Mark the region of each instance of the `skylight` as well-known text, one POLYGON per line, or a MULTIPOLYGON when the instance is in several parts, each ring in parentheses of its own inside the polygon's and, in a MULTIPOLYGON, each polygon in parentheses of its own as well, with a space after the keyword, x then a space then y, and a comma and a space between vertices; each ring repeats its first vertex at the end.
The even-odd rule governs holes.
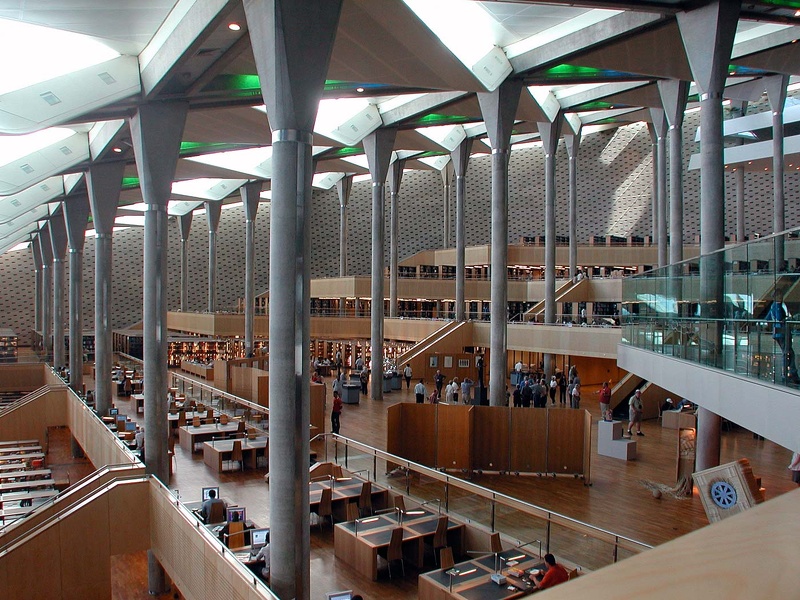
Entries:
POLYGON ((120 54, 98 41, 83 35, 12 20, 0 19, 0 55, 7 57, 0 64, 0 94, 11 92, 118 57, 120 54))
POLYGON ((529 37, 516 43, 509 45, 506 49, 506 53, 509 58, 515 57, 585 28, 615 16, 621 12, 616 10, 593 9, 529 37))
POLYGON ((205 199, 210 201, 221 200, 225 198, 247 182, 247 179, 228 179, 206 178, 197 178, 199 179, 177 181, 172 184, 171 190, 173 194, 205 199))
MULTIPOLYGON (((74 134, 73 130, 65 128, 51 128, 25 135, 15 136, 0 136, 0 167, 5 166, 21 158, 44 149, 66 139, 74 134)), ((0 85, 2 85, 2 77, 0 77, 0 85)), ((4 67, 0 67, 1 72, 4 67)))
POLYGON ((272 146, 261 147, 195 156, 185 158, 187 160, 222 168, 235 172, 244 173, 267 179, 271 178, 271 168, 272 146))

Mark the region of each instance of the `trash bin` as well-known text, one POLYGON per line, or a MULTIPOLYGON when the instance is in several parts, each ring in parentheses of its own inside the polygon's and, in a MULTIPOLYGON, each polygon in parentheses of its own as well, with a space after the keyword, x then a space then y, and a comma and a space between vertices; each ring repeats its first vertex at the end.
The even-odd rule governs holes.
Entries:
POLYGON ((390 393, 392 389, 392 382, 394 378, 393 372, 384 372, 383 377, 383 393, 390 393))
POLYGON ((360 392, 361 388, 360 383, 355 383, 349 382, 342 385, 342 402, 345 404, 358 404, 360 399, 360 392))
POLYGON ((393 371, 393 378, 391 384, 391 390, 402 390, 402 382, 403 378, 401 373, 397 371, 393 371))

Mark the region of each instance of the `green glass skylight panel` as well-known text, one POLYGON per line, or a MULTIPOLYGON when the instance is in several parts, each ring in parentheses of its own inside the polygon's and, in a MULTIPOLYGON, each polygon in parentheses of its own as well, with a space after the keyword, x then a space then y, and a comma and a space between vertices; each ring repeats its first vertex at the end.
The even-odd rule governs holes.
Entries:
POLYGON ((470 122, 475 120, 469 117, 457 115, 449 115, 434 113, 430 113, 413 122, 413 126, 425 127, 430 126, 454 124, 461 124, 470 122))
POLYGON ((622 108, 624 105, 618 105, 612 104, 608 102, 602 101, 593 101, 585 103, 574 108, 573 110, 578 111, 600 110, 604 110, 614 108, 622 108))
POLYGON ((325 155, 326 158, 342 158, 362 154, 363 150, 357 147, 343 147, 334 150, 328 154, 325 155))
POLYGON ((139 187, 140 183, 138 177, 124 177, 122 181, 122 189, 131 189, 139 187))
POLYGON ((633 78, 633 74, 625 72, 608 69, 602 69, 576 65, 562 64, 553 67, 543 72, 542 76, 537 76, 536 79, 575 80, 610 79, 633 78))
POLYGON ((762 0, 762 3, 778 7, 797 9, 800 9, 800 1, 786 0, 762 0))
POLYGON ((183 156, 192 155, 211 152, 220 152, 229 150, 249 148, 253 146, 249 144, 217 143, 196 142, 186 141, 182 141, 180 147, 180 155, 183 156))

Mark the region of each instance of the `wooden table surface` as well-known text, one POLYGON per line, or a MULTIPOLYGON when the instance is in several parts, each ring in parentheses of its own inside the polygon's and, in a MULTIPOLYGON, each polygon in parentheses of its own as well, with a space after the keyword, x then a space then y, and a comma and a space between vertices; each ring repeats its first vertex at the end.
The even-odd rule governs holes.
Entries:
POLYGON ((225 460, 230 460, 230 456, 233 450, 234 442, 238 441, 242 442, 242 448, 244 464, 244 468, 256 468, 259 451, 262 450, 266 453, 268 446, 268 439, 265 435, 251 440, 246 438, 237 440, 232 439, 218 440, 203 443, 203 453, 204 463, 218 472, 222 472, 222 465, 225 460))
POLYGON ((189 425, 178 428, 180 444, 182 448, 188 452, 194 452, 194 444, 211 440, 215 437, 226 437, 238 431, 239 422, 233 422, 226 425, 222 425, 218 423, 196 427, 189 425))

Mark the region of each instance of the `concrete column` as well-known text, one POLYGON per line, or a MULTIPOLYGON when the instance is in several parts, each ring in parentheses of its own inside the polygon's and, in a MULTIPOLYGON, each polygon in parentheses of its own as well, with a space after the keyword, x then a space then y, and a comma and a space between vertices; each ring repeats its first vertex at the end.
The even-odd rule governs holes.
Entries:
POLYGON ((491 406, 503 406, 506 402, 507 334, 507 304, 508 206, 508 165, 510 154, 510 137, 522 86, 519 80, 507 80, 491 93, 478 93, 478 98, 492 148, 491 247, 491 272, 490 295, 491 307, 490 330, 489 400, 491 406))
POLYGON ((53 253, 50 239, 49 224, 45 224, 40 231, 38 238, 40 242, 39 246, 41 251, 42 259, 42 325, 43 353, 46 361, 52 364, 53 346, 52 332, 53 320, 52 309, 53 287, 53 253))
MULTIPOLYGON (((722 318, 724 282, 724 266, 721 254, 710 254, 724 247, 724 162, 722 93, 727 75, 740 7, 740 3, 726 0, 715 0, 694 10, 677 13, 677 21, 694 79, 700 91, 701 117, 701 174, 700 209, 701 247, 700 273, 701 287, 700 292, 702 316, 711 319, 722 318)), ((702 470, 718 465, 720 457, 720 416, 702 407, 698 412, 698 428, 696 469, 702 470)), ((721 326, 707 341, 721 351, 721 326)))
MULTIPOLYGON (((156 476, 168 486, 170 461, 167 444, 169 432, 167 417, 168 360, 167 295, 168 203, 189 104, 177 103, 156 103, 140 105, 130 121, 131 134, 143 199, 146 204, 145 219, 143 269, 143 330, 146 473, 156 476)), ((153 553, 148 551, 148 584, 151 595, 165 592, 165 577, 153 553)))
POLYGON ((53 366, 59 368, 66 365, 65 348, 65 282, 66 274, 65 265, 67 245, 67 234, 62 214, 58 214, 50 219, 50 237, 53 256, 53 366))
POLYGON ((245 250, 245 292, 244 296, 245 328, 244 342, 245 346, 245 356, 252 356, 254 349, 255 280, 255 224, 263 183, 258 181, 246 184, 240 188, 240 192, 245 210, 246 225, 245 250))
MULTIPOLYGON (((773 233, 785 231, 784 163, 784 108, 786 100, 789 77, 785 75, 777 75, 766 79, 767 92, 772 114, 773 144, 773 193, 774 197, 773 212, 773 233)), ((786 272, 785 257, 785 241, 783 237, 775 238, 774 248, 775 256, 775 272, 786 272)))
POLYGON ((270 237, 270 383, 270 469, 271 587, 278 597, 306 600, 310 597, 310 523, 308 507, 308 479, 310 396, 309 350, 310 338, 310 226, 312 171, 312 131, 327 72, 342 4, 342 0, 308 0, 301 3, 290 0, 245 0, 244 5, 251 42, 272 133, 273 149, 273 169, 270 237), (289 62, 285 57, 303 57, 289 62))
POLYGON ((384 262, 385 184, 397 129, 389 128, 385 129, 381 128, 370 134, 363 141, 364 149, 367 157, 372 181, 372 258, 371 281, 371 398, 375 400, 383 400, 382 379, 383 372, 384 310, 384 262))
POLYGON ((222 202, 214 201, 216 202, 205 202, 206 215, 208 228, 208 302, 207 309, 209 313, 214 313, 217 308, 216 296, 217 278, 217 231, 221 214, 222 202))
POLYGON ((112 265, 113 227, 121 189, 125 163, 120 162, 98 163, 91 165, 87 173, 87 185, 95 235, 95 314, 94 319, 95 341, 95 409, 101 416, 107 415, 112 403, 112 376, 111 372, 113 357, 111 309, 112 303, 112 265))
POLYGON ((69 322, 69 341, 70 387, 78 394, 82 394, 83 388, 83 279, 83 251, 85 239, 85 233, 90 211, 88 197, 81 195, 64 201, 62 204, 69 247, 70 274, 69 283, 69 303, 70 307, 69 322))
POLYGON ((581 139, 580 129, 577 133, 571 133, 564 136, 568 157, 569 198, 568 207, 568 217, 569 227, 568 231, 569 239, 569 278, 574 281, 577 276, 577 157, 581 139))
POLYGON ((399 218, 399 190, 405 164, 405 159, 396 159, 389 165, 390 209, 390 254, 389 285, 390 289, 389 302, 390 317, 394 318, 398 317, 398 268, 399 218))
POLYGON ((472 138, 466 138, 451 153, 451 162, 456 180, 456 253, 455 308, 455 319, 460 322, 466 320, 465 289, 465 253, 466 237, 465 214, 466 192, 466 176, 473 140, 472 138))
POLYGON ((443 186, 443 248, 449 248, 451 237, 451 199, 452 195, 453 169, 452 162, 448 162, 446 166, 440 171, 442 176, 443 186))
POLYGON ((666 216, 667 212, 667 162, 666 145, 667 123, 664 109, 651 108, 650 112, 656 139, 654 148, 655 152, 656 200, 655 206, 657 217, 656 237, 658 250, 658 267, 664 267, 668 262, 668 254, 667 233, 668 225, 666 216))
POLYGON ((674 264, 683 261, 683 173, 682 128, 689 88, 689 82, 674 80, 662 80, 657 83, 668 126, 669 146, 669 176, 670 180, 669 193, 669 229, 670 233, 669 256, 669 263, 674 264))
MULTIPOLYGON (((554 324, 556 320, 555 266, 556 258, 555 244, 556 230, 556 183, 555 179, 556 163, 556 154, 561 131, 562 116, 559 111, 553 121, 545 121, 537 123, 545 154, 544 174, 545 192, 545 298, 544 324, 554 324)), ((546 376, 554 373, 555 358, 554 354, 544 354, 544 368, 546 376)))
POLYGON ((188 265, 188 242, 193 216, 193 210, 180 216, 178 220, 181 244, 180 301, 181 312, 186 312, 189 310, 188 303, 188 288, 189 284, 188 265))
POLYGON ((42 291, 42 274, 41 251, 39 247, 39 238, 38 236, 31 239, 30 247, 34 263, 35 277, 34 304, 34 331, 41 332, 41 313, 42 291))
MULTIPOLYGON (((337 192, 339 200, 340 215, 339 232, 339 277, 346 277, 348 269, 347 256, 347 241, 348 237, 347 216, 347 209, 352 188, 353 175, 345 175, 342 179, 338 180, 336 184, 337 192)), ((346 310, 345 304, 347 298, 340 298, 339 311, 339 316, 345 316, 346 310)), ((358 316, 358 308, 356 303, 355 316, 358 316)))
POLYGON ((652 175, 651 198, 651 213, 652 217, 651 234, 652 244, 657 246, 658 240, 658 218, 659 214, 658 209, 658 150, 657 135, 653 123, 649 122, 647 126, 650 136, 652 144, 652 175))

